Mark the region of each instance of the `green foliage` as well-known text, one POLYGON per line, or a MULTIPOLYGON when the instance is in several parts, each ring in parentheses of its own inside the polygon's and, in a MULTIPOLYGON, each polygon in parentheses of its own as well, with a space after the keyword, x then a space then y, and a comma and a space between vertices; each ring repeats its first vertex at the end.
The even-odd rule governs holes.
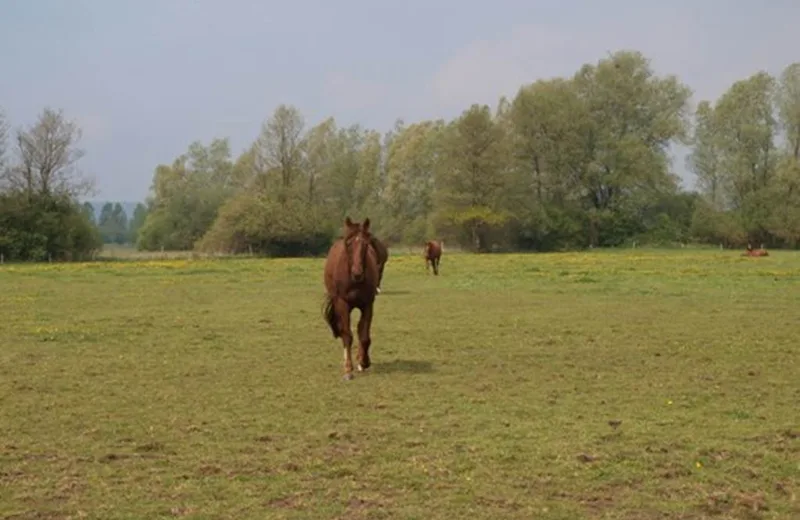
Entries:
POLYGON ((88 221, 95 225, 97 224, 97 220, 94 207, 91 203, 87 201, 82 204, 81 208, 88 221))
POLYGON ((777 90, 777 96, 776 101, 779 119, 784 135, 786 150, 790 157, 796 160, 800 160, 800 61, 786 67, 781 75, 777 90))
MULTIPOLYGON (((190 183, 193 174, 180 164, 159 167, 154 178, 154 205, 139 235, 139 247, 191 248, 195 243, 211 249, 272 251, 270 222, 296 222, 299 217, 311 219, 309 242, 318 230, 338 228, 345 215, 371 216, 377 233, 389 243, 419 244, 430 238, 443 238, 475 251, 527 249, 542 250, 619 246, 630 243, 664 245, 694 242, 720 243, 736 247, 749 241, 794 247, 799 242, 794 163, 800 154, 800 66, 790 65, 778 80, 762 72, 736 83, 715 103, 699 102, 691 129, 689 107, 690 89, 673 76, 658 76, 641 52, 621 51, 579 69, 572 77, 541 80, 522 86, 513 99, 500 99, 494 115, 487 105, 472 105, 453 121, 432 120, 406 124, 401 119, 385 137, 356 125, 341 129, 331 117, 308 129, 296 107, 280 105, 264 124, 260 135, 233 164, 227 160, 221 170, 230 172, 226 188, 203 192, 208 183, 190 183), (688 164, 697 175, 699 195, 682 190, 668 158, 671 145, 693 144, 688 164), (215 213, 224 203, 225 215, 215 213)), ((305 229, 294 223, 290 230, 305 229)))
POLYGON ((219 207, 234 193, 241 174, 237 172, 231 159, 230 147, 227 139, 215 139, 207 147, 198 142, 192 143, 187 152, 175 160, 171 166, 158 165, 153 180, 153 197, 143 222, 138 229, 137 243, 138 249, 149 250, 165 249, 172 250, 189 250, 208 230, 216 218, 219 207))
POLYGON ((379 194, 382 187, 380 135, 355 125, 340 129, 331 117, 303 134, 303 119, 294 107, 281 106, 265 124, 257 141, 234 165, 234 172, 253 172, 234 174, 240 186, 223 203, 213 223, 193 245, 202 251, 248 252, 277 256, 322 254, 330 246, 334 229, 339 229, 346 215, 356 216, 369 212, 374 216, 382 212, 379 194))
POLYGON ((271 183, 279 199, 283 201, 292 196, 292 192, 297 186, 302 170, 303 149, 301 140, 304 124, 304 119, 295 107, 281 104, 276 110, 271 118, 263 123, 261 133, 253 146, 255 163, 259 175, 265 178, 266 182, 271 183))
POLYGON ((720 244, 726 247, 743 247, 747 242, 747 235, 736 215, 730 212, 722 211, 713 206, 706 199, 702 199, 697 202, 692 218, 690 230, 691 236, 700 243, 713 244, 720 244))
POLYGON ((764 194, 762 219, 765 230, 772 234, 775 240, 779 240, 789 247, 795 248, 800 246, 800 160, 796 159, 791 155, 787 155, 779 165, 774 181, 770 187, 764 194))
POLYGON ((125 244, 130 240, 130 235, 128 227, 128 218, 122 206, 119 202, 115 203, 108 202, 103 206, 98 222, 99 231, 104 243, 125 244))
POLYGON ((679 244, 686 244, 692 240, 690 230, 699 198, 696 193, 690 193, 678 191, 665 194, 652 204, 647 207, 642 215, 642 232, 636 239, 637 243, 644 245, 661 245, 665 246, 679 244))
POLYGON ((0 110, 0 256, 6 261, 86 260, 92 257, 103 244, 93 222, 93 210, 78 203, 77 197, 90 191, 91 182, 81 176, 76 166, 84 152, 76 147, 80 137, 80 130, 75 123, 67 120, 62 112, 45 108, 32 126, 16 131, 13 154, 7 154, 9 125, 0 110))
MULTIPOLYGON (((155 168, 148 205, 140 205, 134 215, 124 215, 112 204, 97 220, 105 242, 135 243, 139 249, 253 251, 262 254, 318 254, 346 216, 373 219, 375 233, 388 243, 420 244, 435 237, 474 251, 549 250, 621 246, 632 243, 668 246, 697 242, 739 247, 749 242, 774 247, 800 247, 800 63, 791 64, 776 78, 762 71, 732 84, 715 102, 700 100, 693 115, 688 108, 692 90, 675 77, 656 74, 647 58, 637 51, 619 51, 594 63, 582 65, 573 75, 523 84, 513 98, 500 98, 493 113, 488 105, 473 104, 453 120, 398 121, 384 136, 355 124, 343 128, 331 117, 309 127, 297 107, 280 104, 266 120, 252 142, 235 158, 226 139, 215 139, 206 145, 195 141, 173 163, 155 168), (668 158, 671 147, 677 144, 693 146, 687 164, 697 177, 697 192, 683 190, 668 158)), ((7 154, 9 126, 0 115, 0 189, 43 195, 62 194, 73 197, 87 188, 74 167, 83 153, 76 146, 81 130, 57 111, 46 108, 32 127, 17 132, 13 154, 7 154)))
POLYGON ((7 261, 88 260, 102 247, 102 241, 94 225, 88 218, 82 207, 67 195, 49 196, 37 194, 30 195, 22 192, 0 193, 0 255, 7 261))
POLYGON ((505 224, 511 216, 506 210, 506 191, 508 170, 504 160, 505 153, 503 127, 494 119, 487 105, 473 105, 447 127, 443 139, 441 164, 437 170, 436 188, 437 223, 462 245, 477 251, 485 251, 491 245, 490 233, 505 224))
POLYGON ((740 245, 748 242, 760 245, 798 247, 797 182, 797 162, 800 155, 800 63, 788 65, 778 80, 762 71, 734 83, 714 104, 704 101, 698 105, 694 138, 695 148, 690 157, 690 165, 698 176, 698 186, 707 203, 696 212, 692 227, 698 240, 740 245))
POLYGON ((259 194, 243 193, 226 202, 222 207, 213 226, 197 244, 197 250, 208 252, 240 253, 247 252, 275 256, 295 256, 318 255, 324 253, 331 244, 333 233, 326 225, 319 212, 304 202, 292 200, 281 203, 259 194))
POLYGON ((690 154, 687 162, 689 167, 697 175, 697 184, 701 191, 706 197, 711 206, 720 210, 729 207, 726 180, 720 164, 720 146, 714 109, 708 101, 703 101, 698 104, 695 116, 694 140, 694 148, 690 154))
POLYGON ((386 158, 386 188, 381 195, 386 209, 386 222, 382 228, 385 238, 390 241, 422 241, 429 219, 433 216, 436 171, 437 163, 442 157, 442 142, 445 130, 444 121, 427 121, 407 126, 401 123, 396 126, 387 147, 386 158))
POLYGON ((139 203, 135 206, 133 215, 128 224, 128 243, 136 244, 138 240, 139 231, 144 224, 148 211, 146 205, 139 203))
POLYGON ((667 153, 670 143, 685 141, 688 130, 688 100, 692 92, 673 77, 660 78, 654 75, 648 61, 641 54, 633 52, 619 52, 593 66, 584 66, 573 79, 579 97, 582 101, 583 136, 585 163, 579 171, 579 184, 585 194, 581 203, 587 212, 587 232, 590 245, 616 245, 622 242, 622 234, 639 233, 640 213, 661 194, 677 189, 677 179, 669 172, 667 153))

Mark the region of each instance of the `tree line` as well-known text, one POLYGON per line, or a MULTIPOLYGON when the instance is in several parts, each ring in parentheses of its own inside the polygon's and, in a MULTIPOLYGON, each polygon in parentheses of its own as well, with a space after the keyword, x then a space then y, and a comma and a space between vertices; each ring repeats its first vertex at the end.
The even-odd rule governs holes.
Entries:
POLYGON ((82 208, 91 223, 97 227, 103 244, 133 245, 137 243, 139 230, 143 224, 147 213, 147 209, 144 203, 137 203, 130 218, 121 202, 105 202, 101 208, 100 215, 97 217, 94 205, 88 201, 83 203, 82 208))
MULTIPOLYGON (((371 218, 375 233, 390 244, 420 244, 433 236, 475 251, 550 250, 618 246, 634 243, 660 245, 698 243, 740 247, 749 242, 774 247, 796 248, 800 239, 800 62, 789 65, 778 78, 761 71, 736 82, 715 101, 700 101, 694 110, 690 104, 692 90, 675 76, 657 76, 646 57, 636 51, 620 51, 595 63, 584 65, 570 77, 544 79, 522 86, 512 99, 501 98, 495 108, 474 103, 453 120, 429 120, 408 124, 401 120, 386 134, 357 125, 342 127, 331 117, 310 128, 297 108, 281 104, 265 122, 251 145, 234 158, 228 138, 193 143, 171 163, 157 166, 136 242, 139 249, 195 250, 226 253, 251 252, 273 255, 319 254, 328 247, 346 215, 371 218), (677 144, 692 147, 687 166, 697 175, 697 189, 684 190, 670 163, 670 149, 677 144)), ((3 193, 24 193, 24 177, 16 173, 3 193)), ((5 171, 20 172, 19 161, 5 171)))
POLYGON ((0 111, 0 258, 4 260, 72 260, 89 259, 103 245, 98 230, 88 219, 78 202, 79 197, 91 191, 93 184, 82 176, 76 165, 85 152, 77 146, 81 133, 79 126, 65 118, 63 112, 46 107, 30 127, 17 129, 13 134, 4 114, 0 111))

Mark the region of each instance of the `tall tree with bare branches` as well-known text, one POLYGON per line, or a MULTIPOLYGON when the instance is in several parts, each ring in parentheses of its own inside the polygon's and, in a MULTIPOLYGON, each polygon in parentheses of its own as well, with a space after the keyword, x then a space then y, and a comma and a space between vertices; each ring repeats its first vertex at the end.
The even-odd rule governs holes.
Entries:
POLYGON ((78 147, 82 132, 75 122, 66 119, 62 111, 49 108, 44 109, 34 124, 27 129, 19 129, 16 133, 14 141, 14 152, 16 156, 16 163, 5 169, 3 176, 4 183, 13 190, 23 191, 29 195, 52 196, 65 195, 73 198, 91 193, 93 189, 93 183, 82 175, 76 164, 83 157, 84 151, 78 147))

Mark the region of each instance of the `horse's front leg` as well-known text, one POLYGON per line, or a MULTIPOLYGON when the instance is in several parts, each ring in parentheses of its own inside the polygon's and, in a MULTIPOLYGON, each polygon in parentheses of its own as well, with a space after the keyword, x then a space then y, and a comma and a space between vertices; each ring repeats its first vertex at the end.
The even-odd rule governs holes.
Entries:
POLYGON ((373 314, 373 307, 374 303, 370 303, 362 310, 358 325, 359 344, 358 361, 358 370, 363 371, 370 367, 371 363, 369 355, 369 350, 371 343, 371 338, 370 333, 373 314))
POLYGON ((351 310, 347 302, 340 298, 336 302, 336 312, 339 319, 339 328, 344 350, 344 379, 349 380, 353 378, 353 368, 351 352, 353 337, 351 329, 350 318, 351 310))

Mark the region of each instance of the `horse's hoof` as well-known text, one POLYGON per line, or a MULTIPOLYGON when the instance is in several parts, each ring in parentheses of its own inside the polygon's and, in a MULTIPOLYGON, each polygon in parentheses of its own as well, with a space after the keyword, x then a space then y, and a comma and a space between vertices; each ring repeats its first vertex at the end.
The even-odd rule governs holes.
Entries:
POLYGON ((346 381, 352 380, 353 378, 354 377, 352 373, 347 373, 343 376, 343 380, 346 381))

